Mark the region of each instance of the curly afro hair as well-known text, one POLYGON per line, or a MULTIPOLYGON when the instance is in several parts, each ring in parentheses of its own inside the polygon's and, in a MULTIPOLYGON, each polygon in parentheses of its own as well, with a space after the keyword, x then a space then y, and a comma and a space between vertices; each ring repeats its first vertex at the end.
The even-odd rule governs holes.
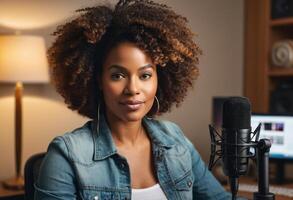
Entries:
POLYGON ((73 110, 77 110, 79 114, 92 118, 97 118, 97 107, 103 100, 101 92, 98 88, 98 79, 102 72, 102 66, 106 56, 110 49, 122 42, 132 42, 149 56, 157 67, 158 81, 157 97, 160 104, 160 109, 157 113, 155 103, 147 115, 151 116, 169 111, 174 103, 178 107, 183 100, 187 93, 188 88, 192 87, 193 82, 198 76, 198 58, 202 51, 193 40, 194 35, 187 25, 188 20, 184 17, 175 13, 171 8, 165 5, 146 0, 120 0, 115 6, 107 5, 102 5, 76 10, 80 14, 75 19, 63 25, 58 26, 56 31, 52 34, 57 38, 48 51, 48 55, 52 82, 65 101, 69 108, 73 110))

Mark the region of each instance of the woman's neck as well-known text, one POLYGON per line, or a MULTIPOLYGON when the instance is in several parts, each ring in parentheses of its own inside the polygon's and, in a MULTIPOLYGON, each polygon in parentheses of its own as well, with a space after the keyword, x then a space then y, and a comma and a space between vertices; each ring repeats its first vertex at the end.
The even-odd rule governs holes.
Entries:
POLYGON ((126 146, 133 147, 140 143, 142 139, 146 138, 145 132, 142 124, 142 120, 134 121, 124 121, 120 119, 114 115, 108 112, 106 112, 106 118, 110 128, 114 142, 115 142, 116 146, 126 146))

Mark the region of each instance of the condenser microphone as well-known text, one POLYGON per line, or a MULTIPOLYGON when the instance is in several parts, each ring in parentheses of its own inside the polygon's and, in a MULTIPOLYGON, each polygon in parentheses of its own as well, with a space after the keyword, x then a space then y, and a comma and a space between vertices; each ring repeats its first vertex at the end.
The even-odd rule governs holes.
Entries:
POLYGON ((250 148, 248 144, 250 143, 251 123, 251 107, 250 103, 248 99, 243 97, 231 97, 226 100, 223 105, 223 112, 222 135, 221 150, 223 166, 223 170, 226 176, 228 176, 232 195, 232 199, 235 199, 237 194, 238 188, 238 179, 240 175, 245 175, 247 171, 248 167, 248 163, 249 153, 250 148))
POLYGON ((271 143, 269 139, 263 138, 259 140, 261 126, 261 122, 253 132, 251 132, 251 106, 249 100, 243 97, 231 97, 226 100, 223 105, 223 113, 222 134, 219 134, 213 126, 209 125, 211 141, 211 152, 209 166, 210 171, 220 158, 222 161, 224 174, 229 177, 230 188, 232 195, 232 200, 236 199, 238 188, 238 179, 240 175, 245 175, 248 169, 248 162, 249 158, 256 158, 258 171, 258 192, 254 192, 253 197, 254 200, 275 200, 275 195, 269 191, 269 154, 271 143), (250 148, 253 148, 255 153, 250 152, 250 148), (220 150, 216 148, 220 146, 220 150))

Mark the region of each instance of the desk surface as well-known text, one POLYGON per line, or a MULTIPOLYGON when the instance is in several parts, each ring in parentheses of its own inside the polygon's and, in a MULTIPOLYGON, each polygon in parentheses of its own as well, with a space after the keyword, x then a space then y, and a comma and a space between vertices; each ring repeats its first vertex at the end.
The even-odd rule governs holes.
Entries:
MULTIPOLYGON (((11 190, 8 190, 2 187, 1 183, 0 186, 0 199, 5 199, 11 197, 19 197, 22 199, 24 195, 24 190, 15 191, 11 190)), ((241 177, 239 181, 240 184, 257 184, 257 182, 252 178, 245 177, 241 177)), ((242 196, 247 198, 250 200, 254 199, 253 198, 253 193, 250 192, 238 191, 238 195, 236 196, 242 196)), ((293 180, 292 182, 283 184, 281 185, 270 184, 270 186, 282 187, 287 188, 293 189, 293 180)), ((284 196, 280 195, 276 195, 276 200, 292 200, 292 197, 284 196)), ((223 186, 227 189, 230 187, 227 185, 223 186)))
POLYGON ((14 199, 14 197, 20 197, 20 199, 23 199, 24 195, 24 190, 15 190, 17 191, 12 190, 8 190, 4 188, 3 187, 1 183, 0 184, 0 199, 14 199))
MULTIPOLYGON (((252 184, 257 185, 257 183, 255 179, 246 177, 240 177, 239 182, 241 184, 252 184)), ((253 200, 253 193, 244 191, 246 192, 239 190, 237 196, 240 196, 248 198, 249 200, 253 200)), ((270 186, 274 186, 279 187, 293 189, 293 180, 292 182, 283 184, 282 185, 270 184, 270 186)), ((280 195, 275 194, 275 199, 278 200, 292 200, 292 197, 291 197, 280 195)), ((230 187, 227 185, 224 187, 227 189, 230 187)))

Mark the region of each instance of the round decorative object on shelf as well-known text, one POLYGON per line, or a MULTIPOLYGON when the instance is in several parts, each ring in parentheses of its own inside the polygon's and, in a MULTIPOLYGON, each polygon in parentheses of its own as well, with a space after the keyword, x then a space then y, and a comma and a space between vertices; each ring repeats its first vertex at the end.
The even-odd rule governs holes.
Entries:
POLYGON ((272 64, 277 67, 293 67, 293 40, 283 40, 273 44, 272 51, 272 64))

